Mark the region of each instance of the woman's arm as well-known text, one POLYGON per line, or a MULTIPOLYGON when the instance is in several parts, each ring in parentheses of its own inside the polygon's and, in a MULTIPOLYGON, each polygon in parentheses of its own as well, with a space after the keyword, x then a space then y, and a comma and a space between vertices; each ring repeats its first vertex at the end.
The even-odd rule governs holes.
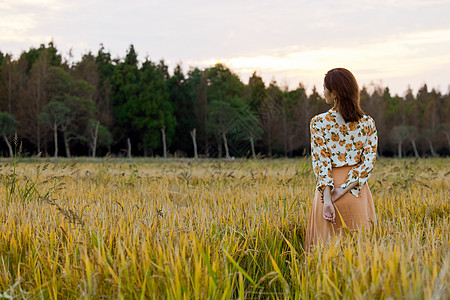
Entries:
POLYGON ((353 181, 355 182, 350 183, 347 187, 343 189, 343 194, 347 193, 349 191, 355 187, 358 183, 358 181, 353 181))
POLYGON ((356 186, 357 186, 359 182, 358 180, 353 182, 352 182, 345 188, 338 187, 334 189, 334 191, 332 195, 331 196, 331 201, 334 202, 341 198, 344 195, 356 186))
POLYGON ((335 224, 335 211, 331 198, 331 187, 327 185, 324 189, 323 197, 324 199, 323 212, 323 216, 325 219, 333 224, 335 224))
MULTIPOLYGON (((331 197, 331 202, 335 202, 348 192, 358 184, 358 181, 353 181, 355 182, 350 183, 346 188, 336 187, 330 197, 331 197)), ((325 191, 323 195, 322 193, 322 203, 324 203, 324 202, 325 196, 324 198, 325 193, 325 191)))
POLYGON ((331 188, 331 192, 334 187, 334 183, 333 179, 331 175, 332 166, 331 161, 331 152, 327 145, 327 142, 324 137, 321 128, 324 121, 322 117, 316 116, 310 121, 311 143, 311 153, 313 170, 317 180, 316 188, 322 194, 327 186, 331 188))

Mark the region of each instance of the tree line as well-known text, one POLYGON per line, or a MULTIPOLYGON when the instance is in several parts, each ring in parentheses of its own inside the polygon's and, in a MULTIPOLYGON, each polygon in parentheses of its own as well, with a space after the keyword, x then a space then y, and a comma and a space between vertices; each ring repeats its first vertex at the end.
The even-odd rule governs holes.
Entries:
MULTIPOLYGON (((123 58, 112 58, 102 45, 96 54, 89 52, 76 62, 70 62, 62 57, 52 42, 23 52, 16 60, 11 54, 0 52, 0 130, 3 140, 0 144, 0 156, 13 156, 19 146, 23 155, 60 156, 141 156, 212 157, 290 157, 308 155, 310 151, 309 121, 315 115, 329 109, 315 87, 309 95, 301 82, 295 90, 280 87, 275 80, 267 85, 255 71, 246 84, 231 70, 222 64, 203 69, 190 68, 185 74, 179 64, 171 73, 164 61, 154 62, 147 57, 141 62, 132 44, 123 58)), ((366 87, 361 88, 361 107, 375 119, 379 138, 379 156, 427 156, 448 155, 450 151, 450 96, 434 89, 429 90, 425 83, 415 96, 409 88, 403 96, 391 95, 389 89, 376 86, 370 93, 366 87)))

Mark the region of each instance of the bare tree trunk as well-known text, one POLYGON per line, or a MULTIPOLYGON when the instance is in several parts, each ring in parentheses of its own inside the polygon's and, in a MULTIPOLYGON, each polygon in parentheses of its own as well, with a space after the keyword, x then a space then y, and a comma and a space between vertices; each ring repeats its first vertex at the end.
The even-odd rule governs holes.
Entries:
POLYGON ((415 141, 412 139, 410 140, 412 145, 415 157, 420 157, 419 153, 418 153, 415 141))
POLYGON ((166 158, 167 158, 166 140, 165 129, 165 127, 161 128, 162 135, 163 149, 163 157, 166 158))
MULTIPOLYGON (((216 136, 217 146, 217 157, 220 158, 222 157, 223 150, 222 143, 222 137, 218 136, 216 136)), ((213 154, 215 153, 210 153, 210 155, 213 154)))
POLYGON ((190 133, 193 143, 194 151, 194 158, 197 159, 198 159, 197 147, 196 138, 196 128, 194 128, 190 133))
POLYGON ((53 125, 54 134, 54 138, 55 148, 54 157, 57 158, 58 156, 58 146, 57 129, 57 124, 55 121, 53 125))
POLYGON ((226 157, 228 159, 230 159, 229 151, 227 143, 226 131, 222 132, 222 137, 224 142, 226 157))
POLYGON ((63 135, 65 147, 66 153, 66 157, 70 158, 71 156, 70 150, 69 143, 67 135, 65 131, 63 131, 63 135))
POLYGON ((252 154, 252 158, 254 159, 256 158, 254 144, 253 137, 249 137, 251 148, 252 154))
POLYGON ((450 149, 450 135, 448 133, 444 132, 445 137, 446 136, 449 146, 449 151, 450 149))
POLYGON ((127 138, 127 152, 128 158, 131 158, 131 143, 130 138, 127 138))
POLYGON ((93 143, 92 156, 94 159, 96 156, 96 152, 98 137, 98 133, 99 123, 101 122, 97 121, 94 133, 93 143))
POLYGON ((12 158, 14 156, 11 144, 10 143, 6 136, 7 135, 3 135, 3 137, 8 147, 10 156, 12 158))
POLYGON ((398 158, 402 158, 402 141, 399 141, 398 146, 398 158))
POLYGON ((431 140, 429 139, 427 139, 427 140, 429 144, 430 150, 433 157, 436 157, 437 155, 432 144, 431 140))

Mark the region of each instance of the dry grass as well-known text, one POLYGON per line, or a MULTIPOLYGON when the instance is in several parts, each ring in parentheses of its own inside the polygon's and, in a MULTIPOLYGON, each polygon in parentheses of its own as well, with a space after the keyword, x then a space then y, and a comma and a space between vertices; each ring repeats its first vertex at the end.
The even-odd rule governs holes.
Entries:
POLYGON ((209 161, 141 160, 128 161, 102 160, 92 162, 58 161, 1 162, 0 172, 2 203, 0 214, 0 298, 119 298, 226 299, 307 298, 382 299, 393 297, 403 299, 444 299, 450 296, 450 263, 449 188, 450 182, 449 159, 403 160, 379 159, 370 182, 379 221, 371 235, 353 231, 344 239, 339 238, 329 246, 317 248, 310 256, 304 256, 303 247, 306 225, 313 196, 315 183, 310 160, 209 161))

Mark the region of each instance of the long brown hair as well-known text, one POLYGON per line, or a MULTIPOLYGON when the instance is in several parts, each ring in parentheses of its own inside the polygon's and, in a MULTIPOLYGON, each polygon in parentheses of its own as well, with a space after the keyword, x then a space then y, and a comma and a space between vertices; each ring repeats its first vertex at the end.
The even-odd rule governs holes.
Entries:
POLYGON ((325 86, 330 92, 334 91, 336 95, 336 101, 335 106, 337 110, 342 116, 345 122, 357 122, 360 118, 364 116, 364 113, 360 106, 360 97, 358 84, 353 74, 348 70, 344 68, 336 68, 328 71, 325 76, 324 81, 325 86))

